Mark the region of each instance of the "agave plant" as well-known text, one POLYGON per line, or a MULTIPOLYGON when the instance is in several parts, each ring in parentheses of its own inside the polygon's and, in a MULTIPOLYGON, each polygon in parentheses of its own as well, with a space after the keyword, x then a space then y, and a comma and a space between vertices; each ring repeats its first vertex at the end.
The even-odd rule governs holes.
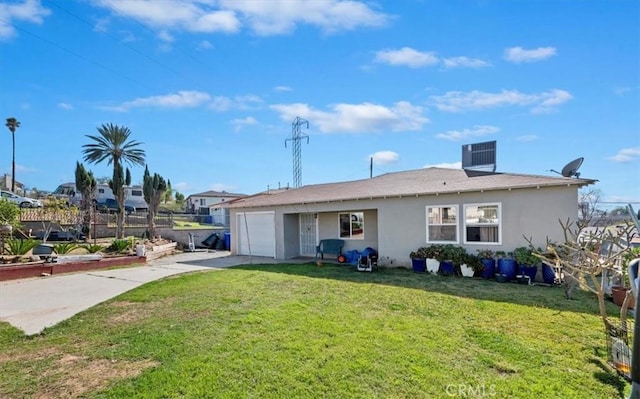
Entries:
POLYGON ((60 243, 53 245, 54 251, 59 255, 63 255, 68 254, 74 250, 80 247, 78 244, 69 242, 64 242, 66 243, 60 243))
POLYGON ((10 239, 5 241, 5 249, 9 255, 20 255, 18 256, 24 255, 41 243, 39 240, 31 239, 21 240, 23 239, 10 239))
POLYGON ((127 239, 115 239, 107 249, 109 252, 122 253, 127 251, 131 246, 131 241, 127 239))
POLYGON ((98 244, 87 244, 80 246, 80 247, 84 249, 89 253, 92 254, 99 252, 103 250, 103 246, 98 244))

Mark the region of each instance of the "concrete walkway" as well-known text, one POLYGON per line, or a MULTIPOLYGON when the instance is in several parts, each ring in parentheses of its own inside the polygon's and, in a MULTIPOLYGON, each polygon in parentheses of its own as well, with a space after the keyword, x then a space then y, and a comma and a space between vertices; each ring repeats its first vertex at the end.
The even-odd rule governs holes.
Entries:
POLYGON ((82 311, 146 283, 169 276, 190 272, 210 270, 220 270, 221 268, 243 264, 260 263, 275 263, 274 259, 243 256, 232 256, 226 251, 198 251, 182 253, 161 258, 148 262, 146 266, 141 266, 108 270, 100 270, 0 282, 0 321, 8 323, 24 331, 26 335, 39 334, 44 328, 52 326, 82 311))

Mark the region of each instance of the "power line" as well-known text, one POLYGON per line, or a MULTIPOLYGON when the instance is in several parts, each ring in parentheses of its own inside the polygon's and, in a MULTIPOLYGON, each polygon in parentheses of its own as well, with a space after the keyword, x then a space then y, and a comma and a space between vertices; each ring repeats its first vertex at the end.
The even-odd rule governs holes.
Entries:
POLYGON ((137 80, 127 76, 121 73, 114 69, 92 60, 74 51, 64 47, 54 42, 34 33, 27 30, 23 28, 11 23, 3 18, 0 18, 2 22, 13 27, 18 30, 34 37, 50 45, 66 52, 74 56, 94 65, 107 71, 115 75, 127 80, 140 86, 150 90, 154 90, 153 88, 137 80))
MULTIPOLYGON (((157 33, 152 29, 138 21, 137 19, 128 17, 128 15, 112 1, 107 0, 107 2, 112 8, 116 10, 119 15, 124 18, 128 18, 131 22, 137 25, 148 32, 154 35, 157 33)), ((174 46, 178 51, 207 70, 211 70, 211 66, 192 56, 189 52, 185 51, 179 46, 174 46)))
MULTIPOLYGON (((128 44, 123 42, 113 35, 107 32, 104 34, 118 44, 123 46, 161 67, 171 72, 180 77, 185 78, 185 76, 181 74, 177 71, 146 54, 132 46, 128 44)), ((54 1, 50 1, 49 3, 59 9, 86 25, 93 28, 93 24, 80 16, 74 13, 68 9, 58 4, 54 1)))

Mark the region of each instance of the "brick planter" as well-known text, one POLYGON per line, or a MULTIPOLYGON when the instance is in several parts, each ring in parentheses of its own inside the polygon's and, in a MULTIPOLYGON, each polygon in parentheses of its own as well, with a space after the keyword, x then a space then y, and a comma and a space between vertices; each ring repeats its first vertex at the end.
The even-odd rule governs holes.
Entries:
POLYGON ((118 267, 138 265, 144 265, 147 261, 159 258, 174 253, 177 244, 174 242, 153 247, 151 250, 147 250, 145 256, 122 256, 104 257, 98 260, 86 260, 72 261, 61 263, 50 263, 42 261, 37 262, 14 264, 0 265, 0 281, 4 281, 18 279, 36 277, 40 277, 44 275, 49 275, 102 269, 114 267, 118 267))
POLYGON ((131 266, 137 264, 146 264, 146 258, 135 256, 117 256, 119 257, 104 258, 97 260, 83 261, 63 263, 58 264, 54 263, 37 262, 21 264, 0 266, 0 281, 19 279, 23 278, 38 277, 45 275, 49 275, 91 270, 96 270, 113 267, 126 266, 131 266))

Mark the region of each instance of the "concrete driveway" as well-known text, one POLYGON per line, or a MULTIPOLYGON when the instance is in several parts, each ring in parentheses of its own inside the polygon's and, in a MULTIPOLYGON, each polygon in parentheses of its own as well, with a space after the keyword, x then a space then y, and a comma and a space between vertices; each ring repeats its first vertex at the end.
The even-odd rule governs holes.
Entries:
POLYGON ((83 272, 0 282, 0 321, 7 322, 23 331, 27 335, 39 334, 44 328, 52 326, 82 311, 146 283, 177 274, 200 271, 217 270, 234 265, 257 263, 275 263, 273 259, 242 256, 230 256, 228 251, 198 251, 177 254, 150 261, 147 265, 127 268, 83 272))

